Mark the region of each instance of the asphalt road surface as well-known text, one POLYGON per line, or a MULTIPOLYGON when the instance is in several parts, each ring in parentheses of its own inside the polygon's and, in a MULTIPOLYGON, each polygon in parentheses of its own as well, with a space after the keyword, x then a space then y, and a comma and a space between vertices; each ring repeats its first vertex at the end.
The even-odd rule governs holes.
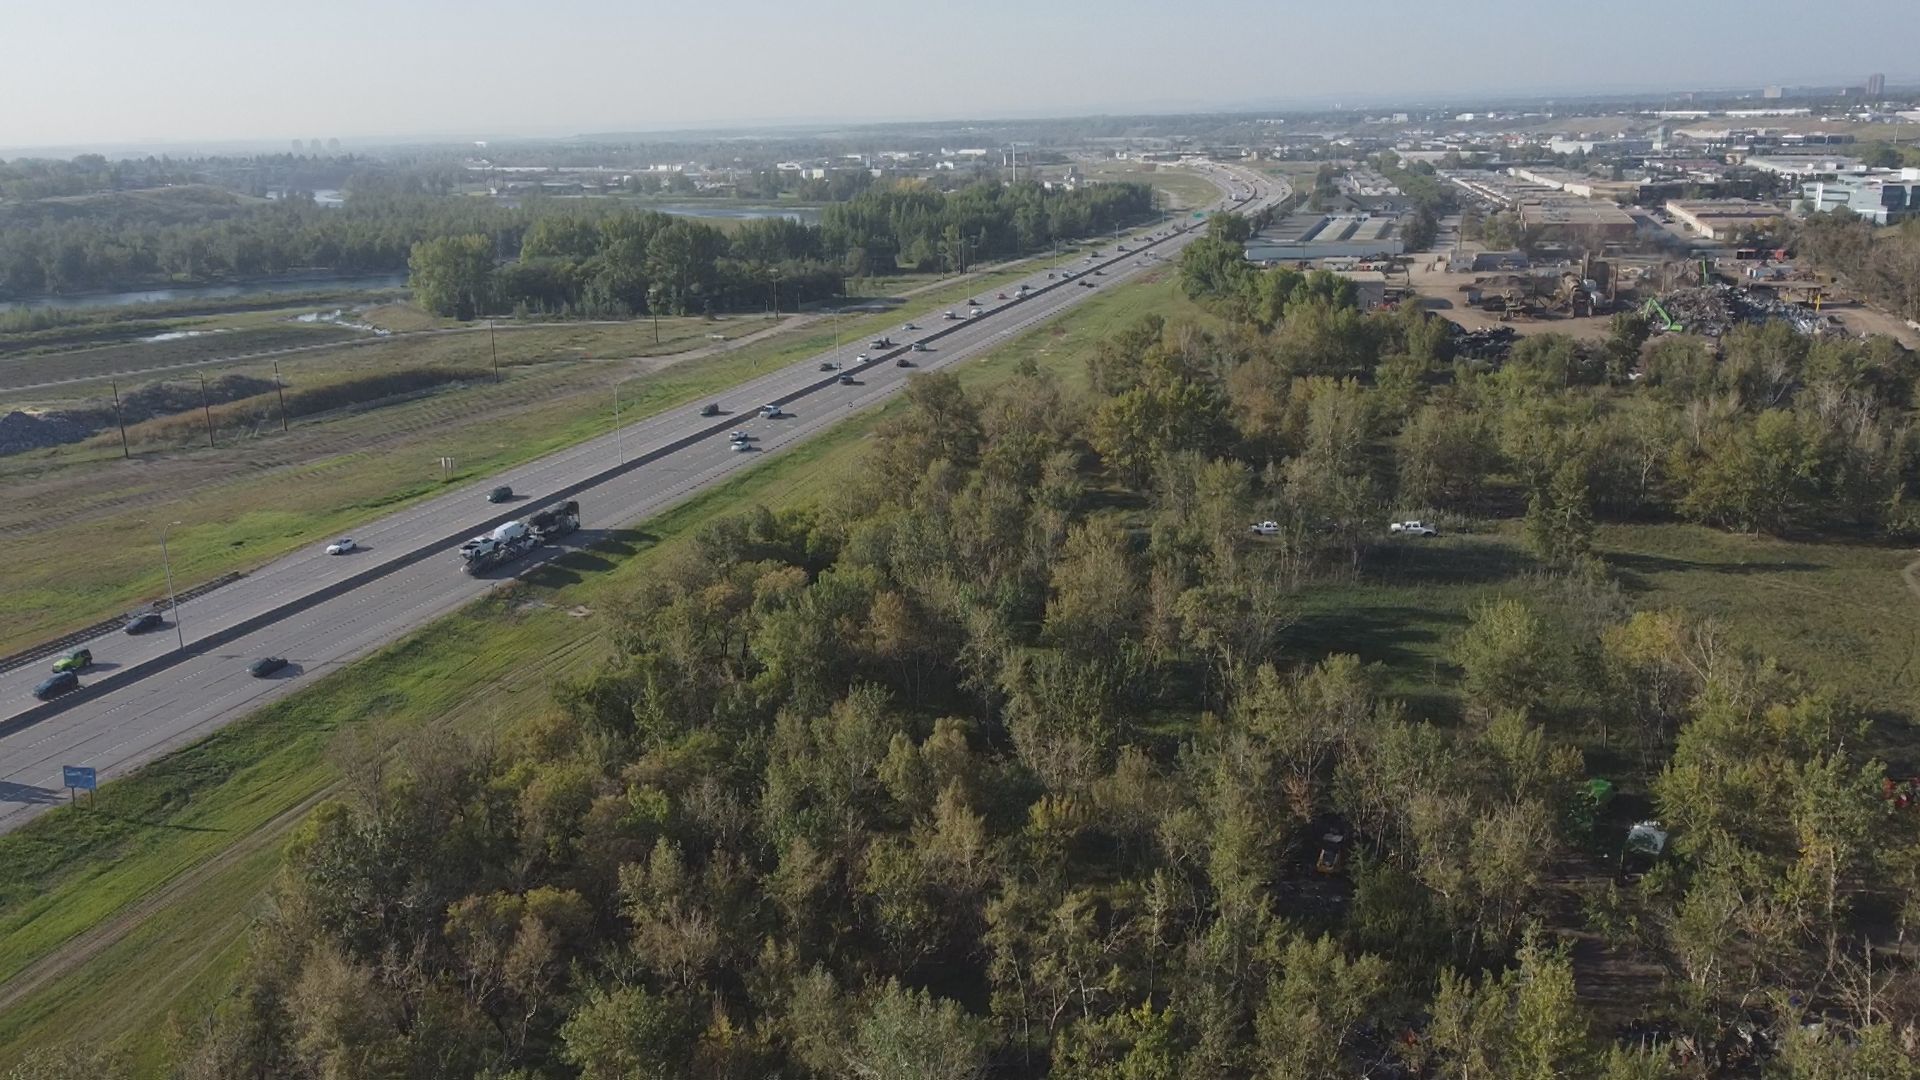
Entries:
MULTIPOLYGON (((668 411, 365 525, 352 534, 363 550, 339 557, 323 554, 323 545, 284 557, 168 613, 166 627, 143 635, 110 634, 88 643, 96 660, 83 685, 105 678, 125 684, 44 707, 30 693, 50 669, 50 660, 0 675, 0 831, 10 830, 63 799, 62 765, 93 765, 103 781, 130 771, 479 597, 497 583, 650 516, 895 394, 913 372, 942 369, 998 347, 1012 337, 1170 257, 1201 231, 1170 236, 1170 225, 1142 252, 1144 229, 1127 238, 1128 254, 1103 244, 1100 259, 1070 268, 1079 276, 1063 284, 1040 269, 1024 280, 1035 293, 1019 300, 1018 282, 982 296, 979 316, 958 307, 959 322, 935 318, 916 331, 890 331, 898 350, 872 350, 865 339, 732 388, 717 399, 725 414, 701 418, 697 405, 668 411), (480 577, 466 575, 454 550, 459 540, 504 515, 523 517, 565 496, 580 500, 581 531, 480 577), (254 678, 247 669, 254 658, 286 656, 290 665, 270 677, 254 678), (512 486, 517 500, 505 506, 486 503, 485 492, 501 484, 512 486), (733 450, 728 435, 737 429, 751 435, 750 451, 733 450), (850 386, 820 365, 836 362, 854 379, 850 386), (766 419, 758 407, 781 402, 783 416, 766 419), (176 616, 189 648, 177 654, 176 616), (926 340, 926 352, 905 351, 914 340, 926 340)), ((1259 204, 1285 195, 1274 182, 1220 169, 1212 174, 1228 200, 1244 194, 1259 204)))

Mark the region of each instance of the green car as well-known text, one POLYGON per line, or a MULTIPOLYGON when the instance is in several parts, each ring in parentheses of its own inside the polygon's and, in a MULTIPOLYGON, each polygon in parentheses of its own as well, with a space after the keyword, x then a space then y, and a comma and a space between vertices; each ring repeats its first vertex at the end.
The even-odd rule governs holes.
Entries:
POLYGON ((53 672, 78 672, 87 669, 93 663, 90 650, 82 648, 74 651, 57 661, 53 666, 53 672))

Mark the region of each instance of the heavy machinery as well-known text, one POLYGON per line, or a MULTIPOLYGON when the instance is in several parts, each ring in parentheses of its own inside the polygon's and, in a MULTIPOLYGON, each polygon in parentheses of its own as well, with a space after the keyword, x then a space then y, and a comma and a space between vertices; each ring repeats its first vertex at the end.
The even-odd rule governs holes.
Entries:
POLYGON ((1650 326, 1656 330, 1674 333, 1682 332, 1685 328, 1669 314, 1656 298, 1649 298, 1643 306, 1642 313, 1648 318, 1650 326))
POLYGON ((510 521, 495 528, 489 533, 474 537, 463 543, 459 550, 466 574, 477 575, 519 558, 543 544, 571 533, 579 527, 579 507, 577 501, 569 501, 531 515, 525 519, 510 521))

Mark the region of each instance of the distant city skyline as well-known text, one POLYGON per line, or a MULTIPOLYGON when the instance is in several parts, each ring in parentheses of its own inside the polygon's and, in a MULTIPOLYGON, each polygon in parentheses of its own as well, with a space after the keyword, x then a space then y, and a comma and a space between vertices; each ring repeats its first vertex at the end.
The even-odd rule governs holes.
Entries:
POLYGON ((1862 35, 1859 26, 1910 22, 1911 0, 1857 0, 1845 22, 1805 18, 1802 5, 1766 0, 1707 11, 1645 0, 1620 0, 1598 18, 1521 0, 1485 0, 1446 19, 1415 0, 1387 0, 1364 24, 1329 6, 1192 0, 1175 9, 1141 0, 1110 0, 1094 13, 1081 6, 977 0, 955 9, 854 0, 809 7, 743 0, 725 9, 559 0, 533 10, 495 0, 338 1, 324 12, 213 0, 182 7, 104 0, 62 11, 60 18, 27 17, 17 0, 0 0, 16 10, 0 43, 0 99, 26 106, 0 111, 0 148, 111 146, 503 137, 753 126, 1259 109, 1534 95, 1644 94, 1767 86, 1864 85, 1878 72, 1893 86, 1920 76, 1902 34, 1862 35), (1793 25, 1791 60, 1777 60, 1780 33, 1793 25))

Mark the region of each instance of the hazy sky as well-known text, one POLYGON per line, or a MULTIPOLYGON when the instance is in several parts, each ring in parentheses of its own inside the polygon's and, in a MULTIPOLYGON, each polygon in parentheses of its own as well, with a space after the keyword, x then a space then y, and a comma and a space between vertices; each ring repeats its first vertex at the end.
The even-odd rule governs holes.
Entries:
POLYGON ((82 0, 71 5, 0 0, 0 147, 322 137, 519 134, 654 130, 705 124, 1048 115, 1213 108, 1390 95, 1456 96, 1481 91, 1597 90, 1854 81, 1880 70, 1896 81, 1920 74, 1912 0, 1851 0, 1836 9, 1779 0, 1622 0, 1596 5, 1517 0, 1388 0, 1362 4, 1273 0, 921 0, 542 0, 325 0, 298 4, 277 0, 82 0))

